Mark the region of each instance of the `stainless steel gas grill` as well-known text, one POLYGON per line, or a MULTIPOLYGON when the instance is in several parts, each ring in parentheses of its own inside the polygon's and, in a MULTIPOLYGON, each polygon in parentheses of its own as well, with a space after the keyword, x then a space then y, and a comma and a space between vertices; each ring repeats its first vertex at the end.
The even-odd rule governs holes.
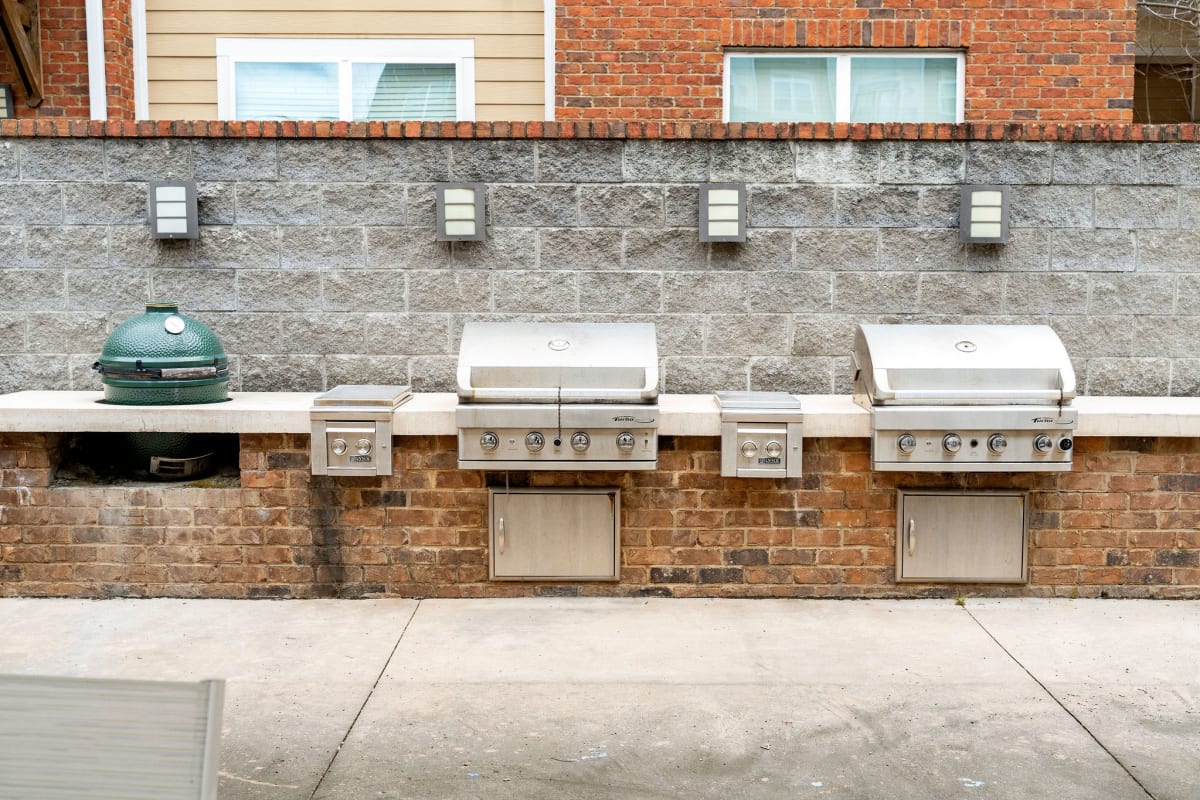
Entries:
POLYGON ((472 322, 464 327, 457 370, 458 406, 456 410, 460 468, 555 470, 650 470, 657 466, 658 392, 659 373, 655 326, 651 324, 613 323, 498 323, 472 322))
POLYGON ((1077 411, 1069 406, 1076 393, 1074 372, 1065 349, 1054 331, 1045 325, 859 325, 853 352, 856 401, 872 411, 872 467, 878 470, 939 471, 1065 471, 1071 469, 1077 411))

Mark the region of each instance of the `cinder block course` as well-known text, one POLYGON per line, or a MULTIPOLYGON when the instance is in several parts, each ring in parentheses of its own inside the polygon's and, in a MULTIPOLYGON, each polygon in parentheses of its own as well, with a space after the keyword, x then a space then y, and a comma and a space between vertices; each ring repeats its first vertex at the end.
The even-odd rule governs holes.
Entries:
POLYGON ((320 273, 308 270, 279 270, 246 269, 237 271, 238 311, 320 311, 322 302, 320 273))
POLYGON ((1089 186, 1056 186, 1015 186, 1010 195, 1010 217, 1012 227, 1049 228, 1091 228, 1093 223, 1094 189, 1089 186))
POLYGON ((835 274, 833 280, 833 311, 837 313, 912 313, 918 311, 918 274, 913 272, 848 272, 835 274))
POLYGON ((143 308, 150 291, 148 270, 130 269, 109 270, 79 270, 67 272, 67 307, 72 308, 114 310, 143 308))
POLYGON ((1179 190, 1174 187, 1097 186, 1095 192, 1095 226, 1099 228, 1170 229, 1179 227, 1179 190))
POLYGON ((125 229, 119 226, 51 226, 25 226, 25 253, 19 254, 20 239, 18 229, 0 229, 0 247, 14 256, 7 266, 24 266, 34 269, 50 269, 55 270, 93 268, 103 268, 109 260, 109 241, 125 229), (10 236, 15 236, 14 248, 9 251, 8 242, 10 236))
POLYGON ((1087 276, 1081 274, 1063 273, 1043 273, 1039 274, 1009 274, 1005 276, 1005 290, 1004 311, 1015 314, 1087 314, 1089 284, 1087 276))
POLYGON ((915 228, 889 230, 886 234, 880 236, 878 266, 882 269, 918 269, 924 271, 949 271, 962 269, 965 263, 967 247, 961 243, 958 230, 915 228))
POLYGON ((315 141, 284 141, 277 144, 278 176, 281 180, 299 182, 346 181, 356 182, 375 177, 366 170, 366 144, 360 141, 349 140, 315 141))
POLYGON ((1047 184, 1051 182, 1052 172, 1052 145, 1047 142, 977 142, 967 142, 966 149, 965 182, 973 184, 997 184, 1002 185, 1025 184, 1047 184))
POLYGON ((622 180, 623 143, 618 141, 572 140, 542 141, 537 143, 537 180, 541 182, 560 183, 599 183, 618 182, 622 180))
POLYGON ((783 313, 753 313, 732 315, 716 313, 711 314, 706 318, 703 354, 709 357, 766 355, 788 351, 791 343, 790 315, 783 313))
POLYGON ((364 266, 365 258, 364 229, 356 226, 333 227, 280 226, 280 264, 284 269, 312 270, 360 268, 364 266))
POLYGON ((1053 179, 1056 183, 1081 184, 1136 183, 1138 179, 1138 158, 1140 145, 1120 143, 1060 143, 1054 143, 1053 158, 1053 179))
POLYGON ((229 180, 239 181, 274 180, 279 178, 276 143, 272 140, 198 139, 193 141, 193 163, 194 177, 198 180, 208 181, 229 180))
POLYGON ((489 187, 490 206, 489 211, 492 223, 496 226, 541 227, 565 227, 579 224, 577 189, 570 185, 495 184, 489 187))
POLYGON ((771 229, 748 229, 747 241, 742 243, 712 243, 709 248, 709 260, 708 267, 714 270, 739 270, 753 273, 766 270, 791 270, 794 264, 794 245, 793 232, 786 228, 771 229))
POLYGON ((1170 361, 1164 358, 1093 358, 1087 361, 1086 391, 1090 395, 1166 396, 1168 392, 1170 381, 1170 361))
POLYGON ((630 185, 584 185, 579 191, 579 222, 580 226, 603 227, 655 227, 664 224, 664 190, 657 185, 630 185))
MULTIPOLYGON (((803 312, 828 313, 832 307, 832 276, 827 273, 800 271, 766 271, 751 273, 747 278, 749 297, 749 307, 752 314, 799 313, 803 312)), ((710 310, 719 313, 719 308, 710 310)))
POLYGON ((407 270, 447 269, 450 265, 451 244, 436 241, 430 229, 408 228, 388 226, 370 226, 365 228, 366 247, 365 264, 368 268, 407 270))
POLYGON ((105 143, 106 178, 113 181, 136 181, 187 180, 192 178, 193 172, 191 143, 187 140, 165 139, 109 139, 105 143))
POLYGON ((835 195, 831 187, 758 185, 752 187, 748 199, 748 223, 754 227, 827 227, 834 224, 836 218, 835 195))
MULTIPOLYGON (((393 182, 442 182, 451 180, 450 169, 451 147, 450 142, 408 140, 370 140, 364 144, 364 172, 371 180, 393 182)), ((328 179, 339 179, 336 175, 328 179)))
POLYGON ((658 313, 662 308, 662 293, 663 275, 658 272, 630 272, 606 270, 578 273, 579 301, 581 310, 590 313, 658 313))
POLYGON ((320 222, 325 225, 405 225, 407 218, 406 204, 398 201, 403 195, 394 184, 382 183, 332 183, 320 186, 320 222))
MULTIPOLYGON (((504 183, 533 182, 535 175, 535 143, 531 141, 486 140, 482 141, 455 141, 451 146, 451 181, 478 181, 490 183, 504 183)), ((416 178, 421 181, 428 178, 416 178)))
POLYGON ((632 140, 626 143, 624 157, 623 174, 626 181, 637 182, 685 183, 702 183, 708 180, 710 165, 709 143, 705 142, 688 141, 632 140))
POLYGON ((106 177, 103 139, 25 139, 18 142, 21 181, 103 181, 106 177))
POLYGON ((1090 294, 1089 312, 1100 315, 1123 314, 1150 315, 1171 315, 1174 309, 1176 287, 1175 276, 1167 274, 1092 274, 1090 278, 1090 294))
POLYGON ((260 224, 269 225, 279 224, 297 226, 318 224, 321 220, 320 209, 320 185, 311 183, 261 182, 240 182, 235 186, 236 208, 236 223, 246 225, 260 224))
POLYGON ((362 312, 367 310, 382 311, 407 311, 407 276, 389 271, 356 270, 330 270, 322 274, 322 310, 332 312, 362 312))
POLYGON ((920 224, 919 204, 920 194, 918 189, 880 186, 855 187, 839 187, 836 191, 837 224, 846 227, 877 227, 881 228, 912 227, 920 224))
POLYGON ((201 270, 193 269, 170 269, 166 270, 152 270, 150 274, 150 298, 177 302, 182 308, 192 311, 210 310, 219 311, 231 311, 236 309, 236 284, 235 271, 230 269, 201 270))
POLYGON ((274 226, 214 226, 204 228, 194 245, 197 266, 210 268, 221 267, 258 269, 277 268, 280 262, 280 238, 278 229, 274 226))
POLYGON ((493 308, 490 272, 476 270, 414 270, 407 273, 409 289, 409 308, 415 312, 430 312, 441 311, 454 313, 485 312, 493 308))
POLYGON ((1051 270, 1109 272, 1132 271, 1136 264, 1136 249, 1133 231, 1124 230, 1064 230, 1055 230, 1052 235, 1051 270))
POLYGON ((708 268, 708 249, 697 238, 694 230, 678 229, 647 229, 635 228, 625 230, 623 265, 626 270, 695 270, 708 268))
POLYGON ((923 184, 959 184, 963 181, 966 145, 958 143, 904 141, 886 141, 881 144, 880 155, 881 159, 880 182, 886 184, 918 185, 923 184))
POLYGON ((530 228, 489 227, 487 240, 482 242, 454 242, 451 247, 451 267, 456 268, 500 270, 518 269, 533 269, 537 267, 537 230, 530 228))
POLYGON ((1155 184, 1200 185, 1200 148, 1178 144, 1152 143, 1144 143, 1139 146, 1140 154, 1140 178, 1142 183, 1155 184))
POLYGON ((770 142, 754 141, 740 142, 718 141, 710 144, 710 182, 768 183, 791 183, 795 176, 795 164, 794 145, 789 142, 770 142))
POLYGON ((539 270, 535 271, 508 271, 498 272, 493 275, 493 281, 496 311, 507 312, 561 314, 572 314, 580 311, 579 302, 578 278, 577 273, 539 270))
POLYGON ((63 185, 63 208, 62 221, 68 225, 85 224, 148 225, 148 197, 145 186, 137 183, 71 183, 63 185))
POLYGON ((1200 342, 1200 316, 1180 316, 1164 320, 1141 318, 1136 320, 1132 337, 1132 355, 1141 357, 1152 356, 1176 359, 1195 359, 1197 355, 1197 342, 1200 342))
POLYGON ((877 142, 853 142, 849 141, 815 142, 800 141, 796 143, 796 165, 795 180, 800 183, 829 184, 873 184, 879 182, 881 144, 877 142))
MULTIPOLYGON (((393 354, 408 357, 416 355, 427 355, 444 356, 458 353, 451 350, 451 342, 459 326, 454 326, 452 315, 441 313, 373 313, 365 316, 366 353, 385 356, 393 354)), ((347 349, 339 352, 353 353, 359 351, 352 349, 347 349)))
POLYGON ((834 392, 834 380, 835 358, 791 358, 780 356, 751 358, 749 369, 749 388, 754 391, 784 391, 795 394, 829 394, 834 392))

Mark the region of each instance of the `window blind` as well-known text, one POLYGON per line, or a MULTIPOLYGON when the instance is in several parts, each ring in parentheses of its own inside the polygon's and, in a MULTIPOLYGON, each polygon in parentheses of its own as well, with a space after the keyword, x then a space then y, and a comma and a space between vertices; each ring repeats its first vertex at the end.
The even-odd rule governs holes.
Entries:
POLYGON ((338 94, 338 65, 333 63, 275 62, 238 62, 235 66, 235 85, 237 118, 257 120, 337 120, 339 111, 338 94))
POLYGON ((353 120, 426 120, 435 121, 456 119, 456 69, 454 64, 400 64, 354 63, 352 67, 353 120))

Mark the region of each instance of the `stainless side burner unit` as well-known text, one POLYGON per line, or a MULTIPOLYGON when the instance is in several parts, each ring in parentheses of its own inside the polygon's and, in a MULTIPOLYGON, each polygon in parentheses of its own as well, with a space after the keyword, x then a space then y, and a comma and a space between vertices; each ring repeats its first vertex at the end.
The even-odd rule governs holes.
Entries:
POLYGON ((613 323, 469 323, 463 329, 457 373, 458 395, 457 420, 460 469, 649 470, 657 466, 658 392, 659 373, 655 327, 651 324, 613 323))
POLYGON ((311 432, 310 455, 313 475, 371 476, 392 474, 392 420, 395 409, 411 398, 411 387, 406 385, 340 385, 315 397, 310 411, 311 432))
POLYGON ((1066 350, 1053 330, 1047 326, 859 325, 853 352, 856 401, 872 411, 872 467, 877 470, 936 471, 1068 471, 1071 467, 1077 411, 1069 406, 1076 394, 1075 376, 1066 350))

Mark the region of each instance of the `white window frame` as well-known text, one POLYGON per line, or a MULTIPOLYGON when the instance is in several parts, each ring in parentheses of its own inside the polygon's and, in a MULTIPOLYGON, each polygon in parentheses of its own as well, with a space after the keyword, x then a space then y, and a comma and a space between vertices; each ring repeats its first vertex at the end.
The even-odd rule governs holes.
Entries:
POLYGON ((873 49, 847 49, 731 50, 724 52, 722 121, 729 122, 731 93, 731 63, 733 59, 749 57, 754 58, 792 58, 803 57, 835 59, 835 118, 828 122, 849 122, 851 98, 851 58, 939 58, 954 57, 956 61, 956 101, 955 122, 960 123, 964 122, 965 98, 965 53, 960 50, 929 48, 873 49))
POLYGON ((219 36, 216 40, 218 100, 218 119, 237 120, 234 66, 240 62, 276 62, 337 63, 339 70, 339 120, 352 120, 351 63, 455 64, 456 70, 456 121, 475 121, 474 39, 468 39, 225 38, 219 36))

